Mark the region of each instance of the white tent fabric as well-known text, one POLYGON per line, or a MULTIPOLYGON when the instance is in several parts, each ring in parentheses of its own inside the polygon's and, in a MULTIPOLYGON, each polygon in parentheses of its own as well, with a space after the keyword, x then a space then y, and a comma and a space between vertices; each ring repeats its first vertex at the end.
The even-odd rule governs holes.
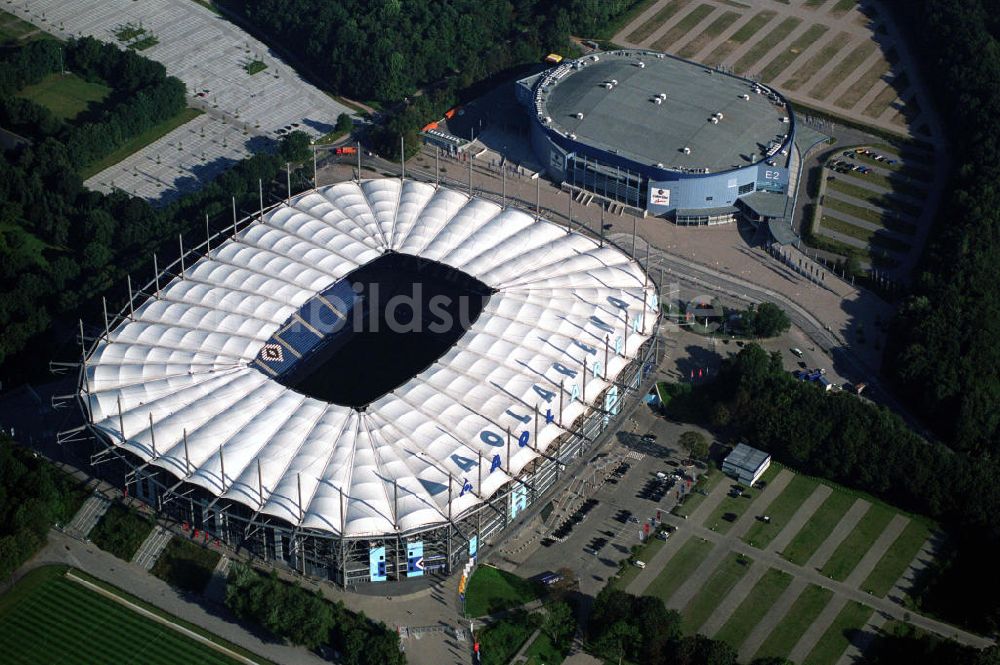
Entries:
POLYGON ((593 403, 652 333, 658 306, 653 287, 638 265, 622 252, 515 209, 414 181, 378 179, 323 187, 294 198, 199 259, 115 327, 88 358, 82 391, 93 425, 114 444, 206 491, 301 526, 351 537, 376 536, 440 524, 485 501, 549 448, 564 431, 557 415, 561 402, 566 427, 593 403), (361 411, 300 395, 250 366, 270 336, 305 303, 352 271, 389 250, 420 256, 468 273, 496 290, 472 328, 433 365, 361 411))

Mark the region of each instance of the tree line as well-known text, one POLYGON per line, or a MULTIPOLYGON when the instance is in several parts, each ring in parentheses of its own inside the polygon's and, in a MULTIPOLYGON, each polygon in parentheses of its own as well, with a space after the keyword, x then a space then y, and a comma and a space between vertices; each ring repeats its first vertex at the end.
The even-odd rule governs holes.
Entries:
POLYGON ((47 40, 34 41, 15 51, 11 56, 0 62, 0 125, 19 133, 35 138, 54 137, 67 147, 72 164, 78 169, 105 157, 136 136, 182 111, 186 105, 184 84, 176 78, 167 76, 163 65, 89 37, 63 43, 47 40), (44 77, 65 70, 90 81, 104 83, 113 89, 109 97, 94 113, 87 113, 80 122, 61 122, 45 107, 15 95, 24 87, 41 81, 44 77))
POLYGON ((995 276, 1000 255, 1000 108, 1000 47, 997 38, 998 0, 891 0, 892 19, 904 27, 930 84, 930 99, 936 103, 952 146, 948 151, 953 163, 949 186, 936 220, 912 294, 901 307, 887 344, 886 365, 897 387, 947 443, 957 449, 990 456, 1000 454, 1000 348, 1000 283, 995 276))
POLYGON ((264 575, 243 564, 236 563, 231 568, 227 583, 225 604, 238 618, 259 624, 274 635, 291 643, 313 649, 326 645, 340 653, 337 662, 347 665, 403 665, 406 661, 400 649, 399 635, 380 622, 376 623, 361 614, 350 611, 340 602, 331 602, 325 599, 319 590, 312 592, 279 579, 276 574, 264 575))
POLYGON ((377 152, 395 160, 399 155, 399 137, 403 135, 409 155, 418 148, 417 130, 459 102, 468 88, 526 63, 537 63, 548 51, 567 52, 570 33, 592 35, 641 0, 406 0, 344 0, 334 3, 323 0, 224 0, 220 3, 266 43, 286 49, 311 70, 320 85, 336 93, 385 105, 388 111, 380 124, 373 127, 368 140, 377 152))
POLYGON ((776 459, 792 467, 874 495, 897 506, 942 521, 954 535, 954 550, 931 576, 917 599, 923 609, 976 630, 991 632, 1000 628, 1000 578, 989 573, 1000 539, 1000 463, 968 455, 925 440, 913 433, 895 413, 847 393, 828 393, 813 384, 796 380, 783 370, 780 353, 769 354, 753 343, 722 364, 716 381, 684 390, 675 387, 666 413, 673 418, 702 422, 771 453, 776 459))
POLYGON ((47 531, 54 523, 67 523, 82 503, 86 493, 82 485, 41 458, 35 456, 28 450, 15 446, 7 435, 0 434, 0 499, 0 581, 6 581, 13 572, 45 544, 47 531))

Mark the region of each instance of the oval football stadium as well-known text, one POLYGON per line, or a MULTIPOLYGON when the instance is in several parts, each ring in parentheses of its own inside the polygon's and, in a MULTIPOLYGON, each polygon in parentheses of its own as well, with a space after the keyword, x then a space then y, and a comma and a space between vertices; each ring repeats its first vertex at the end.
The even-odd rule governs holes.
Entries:
POLYGON ((243 221, 166 268, 108 323, 85 357, 78 395, 103 460, 123 479, 128 492, 199 533, 301 572, 348 586, 450 572, 497 539, 526 510, 546 499, 568 464, 582 456, 639 385, 652 357, 659 309, 654 285, 635 260, 607 244, 517 209, 413 180, 372 179, 313 189, 243 221))

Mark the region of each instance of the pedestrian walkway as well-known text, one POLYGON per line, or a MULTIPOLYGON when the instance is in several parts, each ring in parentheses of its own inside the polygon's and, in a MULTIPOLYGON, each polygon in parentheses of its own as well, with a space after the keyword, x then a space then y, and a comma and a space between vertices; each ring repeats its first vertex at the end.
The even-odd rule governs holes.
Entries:
POLYGON ((85 539, 107 511, 111 504, 110 500, 98 494, 92 494, 84 503, 64 530, 69 536, 80 539, 85 539))
POLYGON ((133 557, 132 562, 136 564, 145 570, 151 570, 152 568, 172 537, 172 533, 158 524, 157 524, 137 550, 133 557))
POLYGON ((740 646, 739 651, 739 660, 745 662, 750 661, 768 636, 782 621, 800 594, 808 586, 808 582, 795 577, 786 589, 764 615, 740 646))

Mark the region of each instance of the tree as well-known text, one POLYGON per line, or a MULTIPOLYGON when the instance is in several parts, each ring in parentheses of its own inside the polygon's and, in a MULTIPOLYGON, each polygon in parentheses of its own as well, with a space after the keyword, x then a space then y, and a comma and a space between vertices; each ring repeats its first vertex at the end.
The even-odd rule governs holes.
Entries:
POLYGON ((541 629, 556 647, 562 651, 566 651, 576 631, 576 621, 571 607, 568 603, 559 601, 546 606, 546 615, 542 623, 541 629))
POLYGON ((702 460, 708 457, 710 449, 708 439, 701 433, 693 430, 689 430, 682 433, 677 442, 683 447, 688 450, 692 458, 702 460))
POLYGON ((753 308, 748 308, 743 314, 743 320, 747 331, 752 337, 765 338, 774 337, 787 331, 790 327, 791 323, 786 313, 774 303, 764 302, 753 308))
POLYGON ((347 133, 351 131, 353 127, 353 122, 350 116, 344 112, 338 115, 335 127, 335 131, 340 132, 347 133))

